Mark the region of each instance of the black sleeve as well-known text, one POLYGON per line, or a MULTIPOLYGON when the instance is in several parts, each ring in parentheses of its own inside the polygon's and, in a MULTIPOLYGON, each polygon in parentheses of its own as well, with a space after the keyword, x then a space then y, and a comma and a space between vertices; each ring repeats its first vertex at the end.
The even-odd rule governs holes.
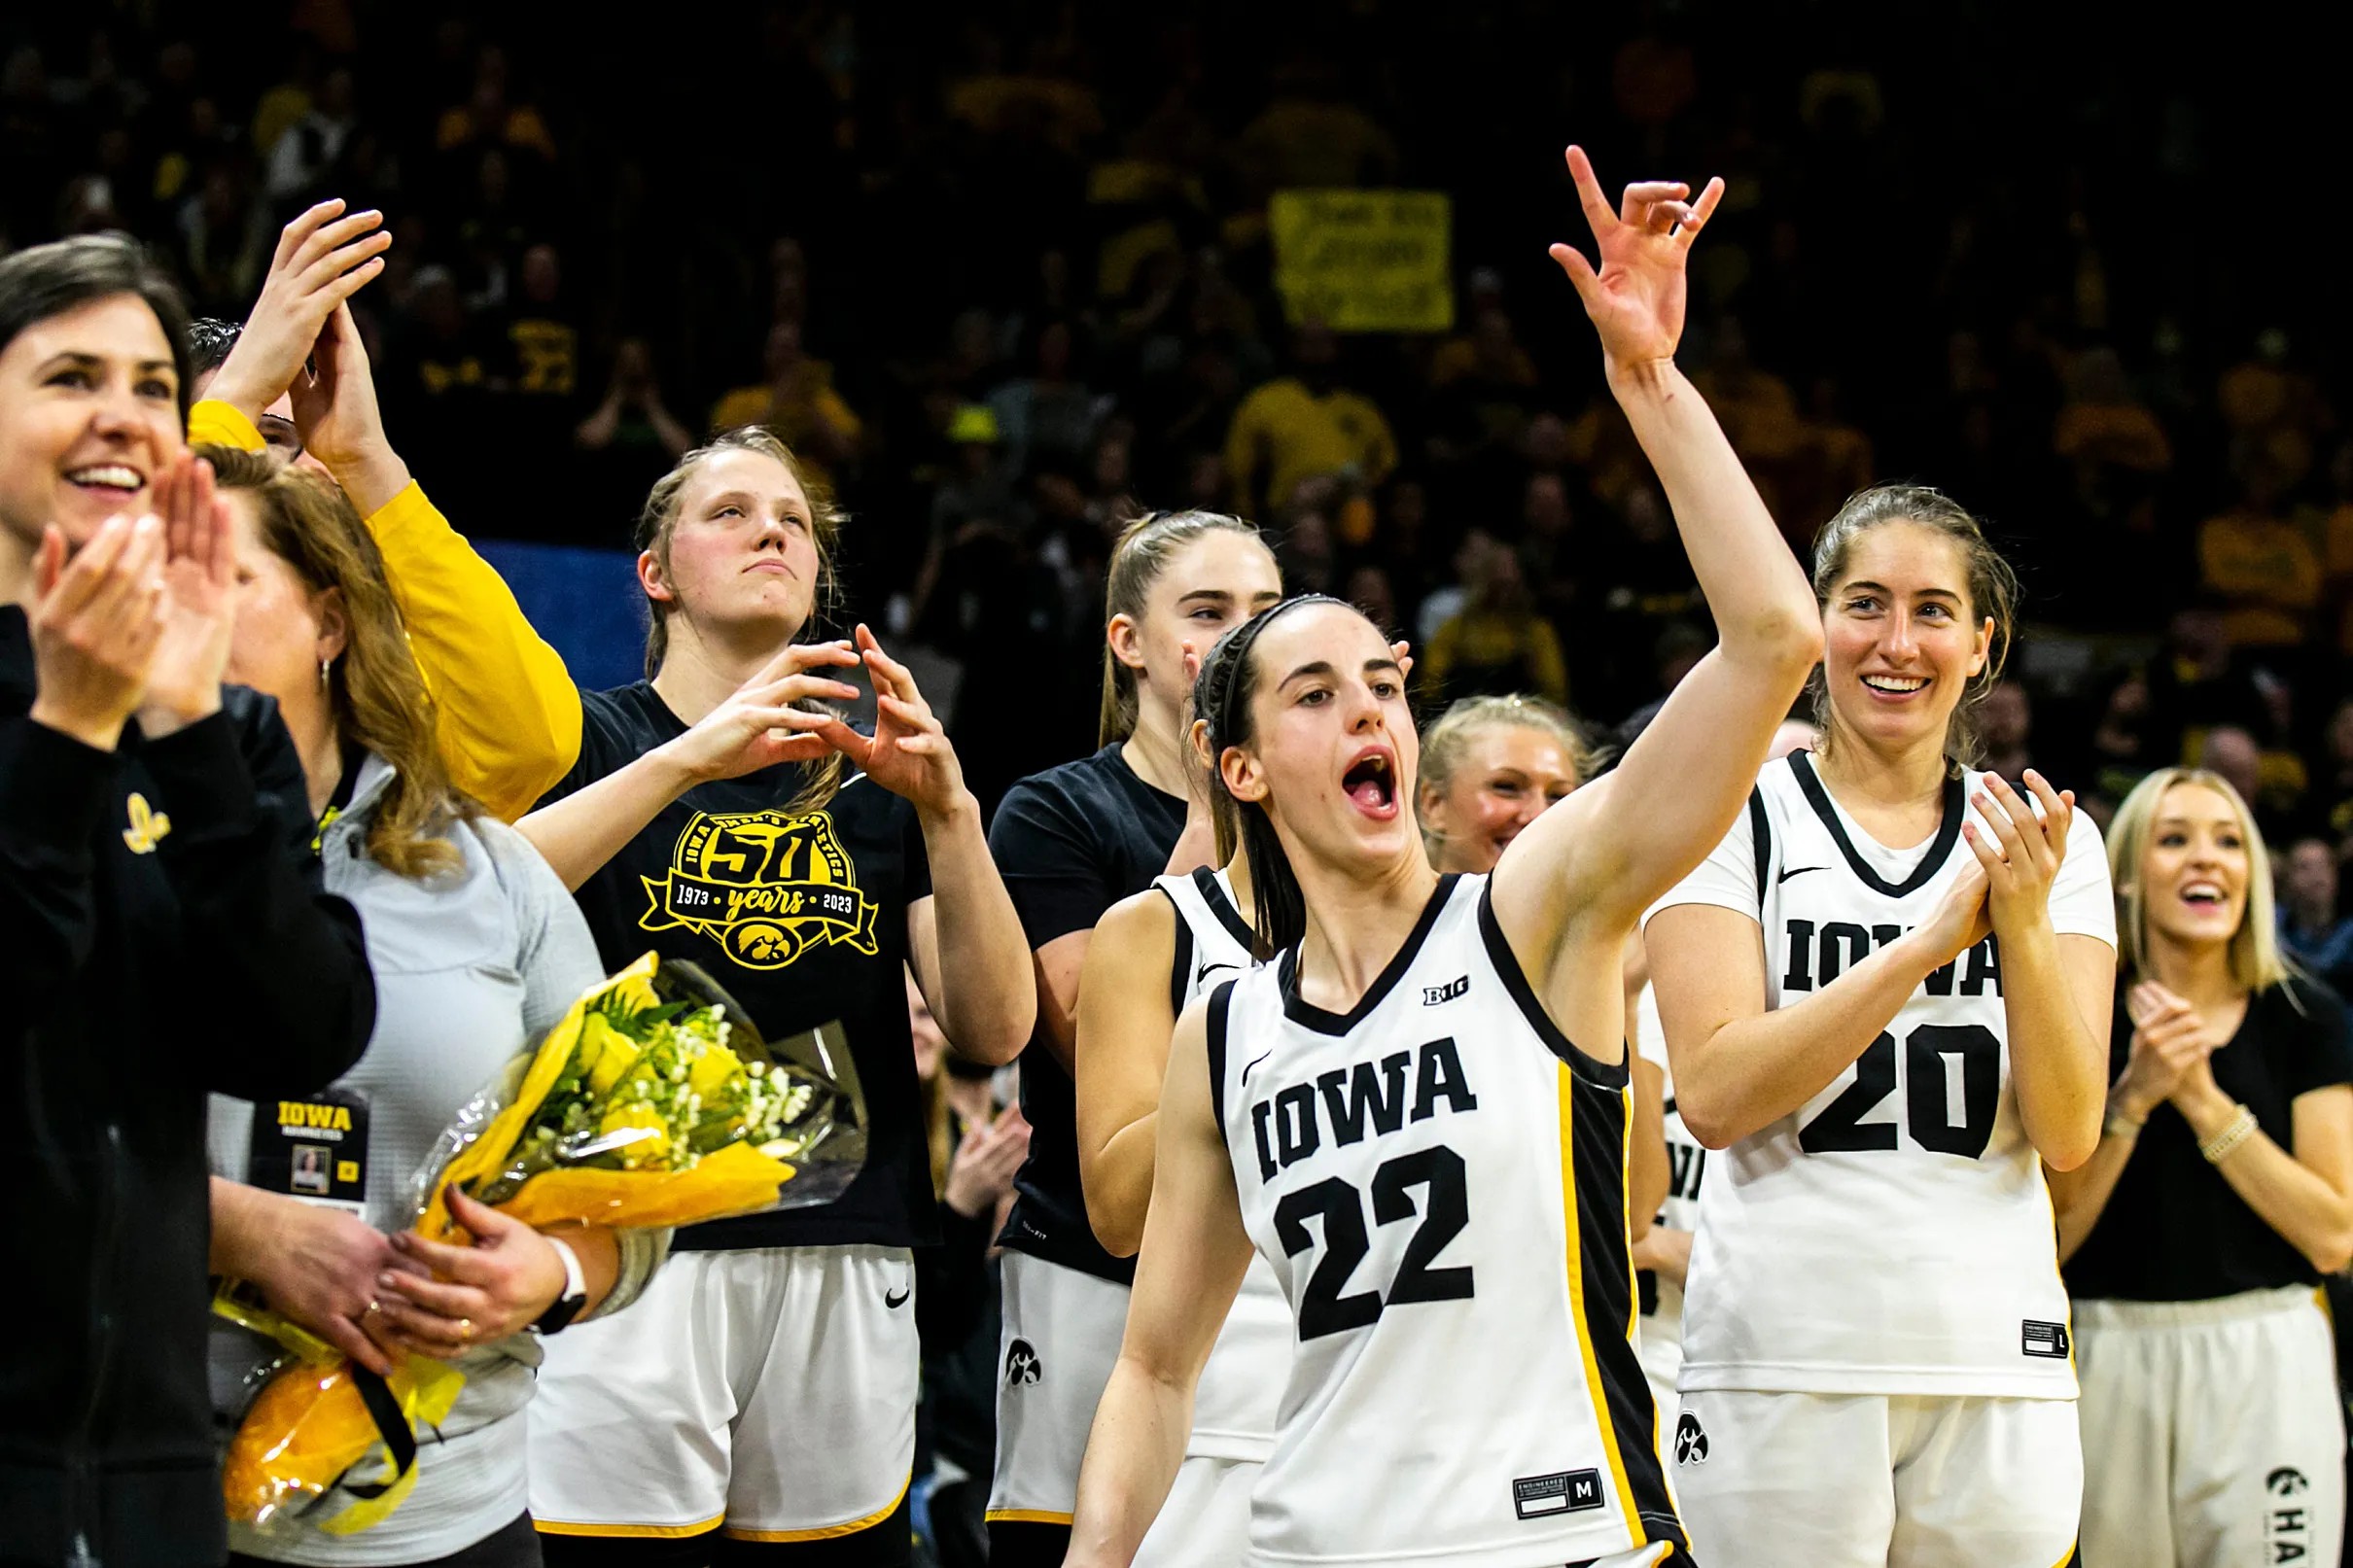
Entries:
POLYGON ((272 703, 239 691, 222 713, 148 745, 143 754, 173 822, 158 854, 181 906, 190 985, 192 1013, 210 1006, 224 1023, 204 1072, 209 1088, 252 1099, 326 1084, 358 1061, 373 1028, 375 994, 357 915, 345 901, 323 891, 301 766, 272 703))
POLYGON ((914 1249, 917 1285, 915 1307, 919 1337, 926 1357, 950 1351, 966 1342, 977 1329, 986 1309, 988 1283, 986 1255, 993 1234, 994 1211, 973 1218, 964 1217, 943 1201, 937 1202, 940 1243, 914 1249))
POLYGON ((2292 1054, 2290 1098, 2323 1088, 2353 1082, 2353 1039, 2349 1039, 2345 1005, 2334 991, 2316 982, 2291 981, 2297 999, 2303 1004, 2302 1047, 2292 1054))
POLYGON ((990 831, 991 853, 1023 923, 1026 939, 1034 951, 1070 932, 1091 929, 1118 895, 1108 887, 1097 836, 1069 800, 1026 781, 1007 792, 990 831))
POLYGON ((96 932, 92 843, 105 818, 116 758, 24 716, 0 720, 0 949, 9 955, 13 987, 20 1003, 43 1001, 72 981, 91 954, 96 932))
POLYGON ((643 750, 633 737, 623 732, 626 728, 609 693, 580 692, 582 727, 579 752, 567 773, 542 796, 536 806, 544 807, 570 796, 636 760, 643 750))

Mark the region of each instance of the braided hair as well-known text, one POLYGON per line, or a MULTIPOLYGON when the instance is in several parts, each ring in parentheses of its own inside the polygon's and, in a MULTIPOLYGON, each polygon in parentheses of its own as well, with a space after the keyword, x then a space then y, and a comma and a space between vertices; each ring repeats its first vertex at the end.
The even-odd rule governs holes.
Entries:
POLYGON ((1238 844, 1247 853, 1253 896, 1253 958, 1263 961, 1302 942, 1307 927, 1304 895, 1265 806, 1237 800, 1225 786, 1218 761, 1229 748, 1247 745, 1252 737, 1251 701, 1256 685, 1253 653, 1256 643, 1278 616, 1306 606, 1330 605, 1354 610, 1344 601, 1324 594, 1308 594, 1281 601, 1225 633, 1213 645, 1198 672, 1193 693, 1194 714, 1205 723, 1212 772, 1212 799, 1221 855, 1238 844))

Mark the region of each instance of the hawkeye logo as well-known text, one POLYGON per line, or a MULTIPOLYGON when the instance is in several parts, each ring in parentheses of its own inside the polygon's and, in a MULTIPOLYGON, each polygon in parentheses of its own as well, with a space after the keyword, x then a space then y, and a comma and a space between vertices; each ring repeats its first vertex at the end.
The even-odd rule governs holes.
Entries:
POLYGON ((172 829, 168 815, 153 810, 142 794, 134 792, 128 798, 128 826, 122 835, 126 846, 134 854, 154 854, 160 841, 172 829))
POLYGON ((755 969, 783 969, 815 946, 847 944, 868 956, 879 952, 874 928, 879 907, 857 889, 852 861, 835 837, 828 814, 797 816, 766 811, 729 814, 695 813, 680 836, 669 873, 660 879, 641 877, 650 903, 639 924, 648 932, 686 927, 717 943, 738 965, 755 969))

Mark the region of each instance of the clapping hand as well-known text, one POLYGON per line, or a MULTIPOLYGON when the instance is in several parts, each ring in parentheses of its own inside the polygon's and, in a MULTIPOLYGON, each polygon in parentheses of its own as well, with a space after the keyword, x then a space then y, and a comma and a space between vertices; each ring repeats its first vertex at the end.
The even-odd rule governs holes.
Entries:
POLYGON ((365 285, 381 273, 392 236, 381 230, 382 215, 372 210, 344 216, 345 202, 331 198, 297 216, 283 230, 261 293, 238 339, 208 392, 254 419, 294 385, 332 315, 365 285))
POLYGON ((219 711, 234 623, 235 580, 233 523, 227 499, 216 495, 210 464, 183 453, 156 480, 155 499, 165 547, 161 630, 138 719, 144 734, 152 740, 171 733, 219 711))
POLYGON ((2208 1062, 2214 1043, 2202 1018, 2189 1001, 2156 982, 2143 981, 2126 993, 2126 1012, 2133 1025, 2127 1062, 2111 1094, 2112 1102, 2129 1118, 2143 1121, 2157 1105, 2175 1098, 2194 1078, 2202 1077, 2205 1087, 2213 1084, 2208 1062))
POLYGON ((1619 210, 1613 212, 1582 148, 1568 147, 1565 159, 1601 258, 1598 269, 1575 247, 1556 242, 1549 251, 1575 287, 1601 338, 1606 362, 1621 368, 1672 359, 1683 329, 1687 297, 1686 258, 1693 239, 1714 211, 1725 190, 1721 179, 1710 180, 1696 203, 1687 200, 1690 187, 1680 182, 1644 182, 1627 186, 1619 210))
POLYGON ((2054 792, 2039 773, 2029 769, 2023 780, 2042 808, 2041 815, 2004 780, 1988 775, 1985 789, 1975 797, 1974 804, 1992 831, 1990 836, 1975 822, 1964 822, 1963 833, 1990 883, 1988 902, 1994 929, 2009 940, 2031 923, 2048 920, 2050 890, 2065 855, 2074 811, 2074 792, 2054 792))
POLYGON ((165 541, 161 518, 116 515, 68 563, 63 534, 53 525, 46 529, 34 563, 27 615, 35 665, 36 695, 29 714, 34 721, 100 750, 113 750, 124 722, 142 702, 163 629, 165 541))

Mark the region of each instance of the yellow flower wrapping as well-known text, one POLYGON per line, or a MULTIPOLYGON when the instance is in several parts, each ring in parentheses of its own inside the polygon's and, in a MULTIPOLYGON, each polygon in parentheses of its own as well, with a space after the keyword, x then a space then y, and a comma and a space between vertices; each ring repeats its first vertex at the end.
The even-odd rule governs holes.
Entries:
MULTIPOLYGON (((258 1397, 229 1446, 225 1472, 225 1498, 231 1520, 257 1524, 293 1500, 320 1495, 378 1445, 379 1435, 343 1362, 326 1369, 301 1364, 280 1375, 258 1397)), ((568 1223, 627 1227, 678 1226, 772 1205, 795 1167, 747 1145, 735 1143, 715 1151, 685 1171, 560 1169, 534 1174, 499 1210, 536 1229, 568 1223)), ((430 1239, 452 1241, 465 1234, 447 1210, 446 1191, 499 1173, 549 1092, 564 1075, 591 1006, 617 990, 634 987, 650 997, 659 959, 651 952, 575 1003, 543 1039, 517 1091, 477 1138, 450 1161, 415 1230, 430 1239)), ((439 1422, 453 1405, 464 1376, 438 1362, 410 1355, 388 1381, 415 1425, 439 1422)), ((356 1533, 389 1514, 414 1482, 413 1469, 381 1495, 349 1508, 323 1527, 335 1533, 356 1533)))

